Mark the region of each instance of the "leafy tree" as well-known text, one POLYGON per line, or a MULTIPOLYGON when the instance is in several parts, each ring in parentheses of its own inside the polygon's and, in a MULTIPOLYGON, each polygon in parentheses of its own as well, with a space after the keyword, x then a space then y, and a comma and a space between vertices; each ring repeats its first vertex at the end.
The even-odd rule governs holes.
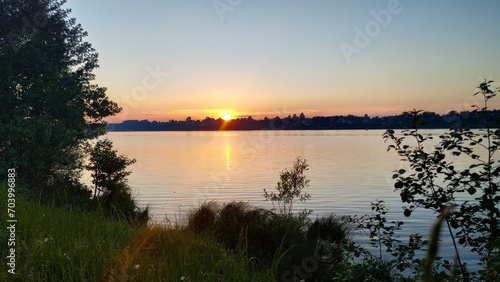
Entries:
POLYGON ((90 151, 90 156, 89 163, 86 167, 91 173, 93 179, 92 182, 94 185, 94 197, 111 194, 117 190, 122 189, 128 183, 126 178, 132 171, 125 171, 126 167, 136 162, 136 159, 130 159, 123 155, 118 155, 116 150, 113 150, 113 145, 111 140, 107 139, 103 139, 98 141, 90 151))
POLYGON ((492 271, 492 267, 497 267, 500 233, 499 187, 500 163, 494 157, 500 145, 500 129, 493 119, 488 107, 488 101, 499 92, 499 88, 491 90, 491 81, 485 81, 478 86, 479 91, 475 95, 481 96, 483 100, 483 105, 473 105, 475 116, 482 121, 483 128, 478 131, 472 131, 467 126, 455 127, 445 134, 439 136, 440 140, 437 145, 431 148, 427 145, 434 136, 421 134, 419 129, 422 124, 420 111, 411 111, 407 115, 413 119, 414 125, 412 129, 403 131, 403 137, 396 136, 393 130, 388 130, 384 135, 384 139, 393 141, 393 145, 389 145, 388 150, 394 149, 402 159, 409 162, 411 171, 402 169, 396 172, 393 177, 396 181, 394 186, 400 193, 402 201, 410 205, 404 209, 405 216, 411 216, 412 211, 418 208, 428 209, 440 214, 450 206, 455 206, 454 210, 444 219, 454 246, 457 260, 464 280, 469 280, 469 274, 460 259, 460 255, 456 244, 473 247, 470 249, 480 255, 484 268, 480 273, 482 279, 492 280, 499 279, 498 271, 492 271), (469 164, 464 169, 454 163, 459 161, 469 164), (408 144, 408 136, 417 144, 413 146, 408 144), (496 273, 494 277, 490 273, 496 273))
POLYGON ((124 216, 129 221, 139 223, 147 223, 149 216, 149 211, 147 208, 143 210, 139 209, 136 204, 131 195, 130 188, 127 183, 127 177, 132 172, 125 169, 130 165, 135 163, 136 159, 130 159, 123 155, 118 155, 117 151, 113 149, 112 141, 108 139, 104 139, 96 142, 89 152, 89 161, 86 167, 91 173, 93 179, 94 189, 93 198, 103 203, 104 209, 107 213, 113 215, 124 216))
POLYGON ((94 76, 93 70, 98 67, 97 54, 90 44, 83 39, 88 35, 73 18, 69 18, 69 10, 61 8, 65 1, 51 0, 0 0, 0 170, 4 171, 10 167, 17 167, 18 181, 31 188, 43 188, 60 179, 77 180, 83 165, 84 149, 86 142, 105 133, 105 124, 104 118, 118 113, 121 109, 105 95, 106 89, 93 83, 94 76))
POLYGON ((294 202, 298 199, 303 202, 309 199, 310 195, 303 190, 308 187, 310 180, 303 174, 308 168, 307 160, 297 157, 292 168, 288 168, 280 172, 280 180, 277 184, 276 188, 277 192, 268 192, 265 188, 263 196, 266 201, 271 201, 273 205, 274 210, 281 214, 286 214, 290 215, 294 202))

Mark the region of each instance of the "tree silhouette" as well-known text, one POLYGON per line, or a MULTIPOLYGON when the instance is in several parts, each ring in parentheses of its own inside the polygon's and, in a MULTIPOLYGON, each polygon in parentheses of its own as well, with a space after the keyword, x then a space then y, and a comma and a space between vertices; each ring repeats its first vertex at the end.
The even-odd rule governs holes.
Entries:
POLYGON ((99 140, 90 151, 90 156, 89 163, 86 167, 92 174, 92 182, 94 185, 94 197, 110 195, 117 191, 126 189, 127 177, 132 172, 124 170, 131 164, 135 163, 136 159, 130 159, 123 155, 118 155, 116 150, 113 150, 113 146, 112 141, 108 139, 99 140))
POLYGON ((5 172, 7 168, 17 167, 18 181, 31 188, 43 188, 58 180, 65 179, 77 180, 83 165, 82 161, 86 142, 104 134, 105 123, 104 118, 118 113, 121 109, 105 95, 106 89, 93 83, 94 76, 93 70, 98 67, 98 55, 89 43, 84 41, 87 34, 74 18, 69 18, 69 10, 61 8, 65 1, 49 0, 29 0, 9 1, 1 0, 0 5, 0 159, 0 170, 5 172))

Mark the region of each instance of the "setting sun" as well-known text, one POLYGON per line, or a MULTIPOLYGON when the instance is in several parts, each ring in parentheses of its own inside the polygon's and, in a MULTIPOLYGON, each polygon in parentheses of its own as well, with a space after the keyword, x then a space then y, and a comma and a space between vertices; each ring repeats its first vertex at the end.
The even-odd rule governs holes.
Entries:
POLYGON ((221 114, 221 118, 226 121, 228 121, 232 119, 232 114, 227 112, 222 112, 221 114))

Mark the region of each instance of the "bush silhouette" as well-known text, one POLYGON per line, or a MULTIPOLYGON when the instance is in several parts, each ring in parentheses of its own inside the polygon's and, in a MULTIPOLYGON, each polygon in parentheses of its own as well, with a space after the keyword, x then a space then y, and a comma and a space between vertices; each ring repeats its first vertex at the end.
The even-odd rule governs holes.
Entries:
POLYGON ((205 232, 206 231, 213 230, 213 227, 219 208, 216 202, 210 201, 211 202, 206 202, 201 205, 198 209, 190 212, 188 216, 188 229, 189 229, 197 233, 205 232))
MULTIPOLYGON (((333 215, 317 219, 312 225, 305 214, 299 215, 276 214, 269 210, 253 207, 245 202, 231 202, 220 205, 213 201, 203 203, 197 210, 192 210, 188 216, 188 224, 187 229, 197 233, 201 233, 211 236, 221 243, 224 247, 232 252, 243 252, 256 267, 269 267, 275 263, 277 274, 279 276, 294 265, 301 265, 304 259, 313 256, 316 250, 318 238, 337 243, 343 242, 347 237, 348 231, 343 222, 333 215)), ((327 251, 323 248, 319 253, 324 254, 328 253, 335 259, 340 259, 340 255, 330 247, 327 251)))
POLYGON ((244 248, 254 254, 266 255, 272 257, 282 242, 286 234, 288 243, 297 240, 290 240, 293 236, 289 234, 295 234, 300 233, 303 238, 302 233, 303 226, 293 220, 292 217, 279 216, 268 210, 253 207, 245 202, 230 202, 219 206, 215 201, 203 203, 197 210, 192 211, 188 216, 188 229, 197 232, 207 233, 212 235, 226 247, 233 250, 240 248, 244 248))
POLYGON ((280 171, 280 180, 275 187, 276 191, 268 192, 265 188, 263 196, 266 201, 271 201, 273 205, 273 211, 278 212, 276 213, 291 215, 292 213, 293 204, 298 200, 304 202, 310 198, 310 196, 304 189, 308 187, 310 180, 305 176, 304 172, 308 170, 309 165, 307 164, 307 160, 300 157, 297 157, 294 163, 293 167, 280 171))
POLYGON ((307 231, 307 240, 321 240, 333 243, 340 243, 348 236, 348 231, 345 223, 335 215, 331 214, 316 219, 311 225, 307 231))

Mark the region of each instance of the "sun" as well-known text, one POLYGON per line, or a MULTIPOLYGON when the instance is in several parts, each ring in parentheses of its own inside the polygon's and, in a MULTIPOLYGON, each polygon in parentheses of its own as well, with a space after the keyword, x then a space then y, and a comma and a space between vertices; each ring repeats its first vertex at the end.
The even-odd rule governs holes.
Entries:
POLYGON ((227 112, 222 112, 221 114, 221 118, 226 121, 228 121, 232 119, 232 114, 227 112))

